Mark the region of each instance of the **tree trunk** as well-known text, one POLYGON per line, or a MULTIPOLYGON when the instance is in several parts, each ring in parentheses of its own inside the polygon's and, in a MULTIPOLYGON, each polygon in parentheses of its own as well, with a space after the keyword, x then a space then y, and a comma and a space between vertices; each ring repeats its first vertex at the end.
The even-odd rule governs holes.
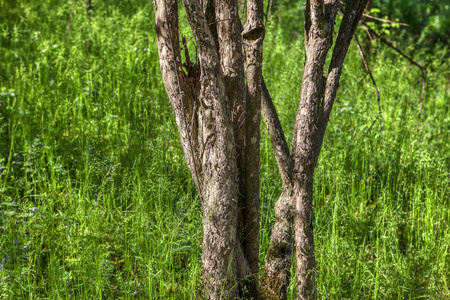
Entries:
POLYGON ((289 284, 292 252, 292 214, 295 194, 293 189, 294 177, 294 163, 287 144, 283 130, 271 98, 264 81, 262 81, 263 94, 262 97, 262 111, 265 124, 267 128, 283 182, 283 188, 280 196, 275 205, 275 213, 276 221, 271 232, 270 242, 264 265, 264 269, 261 278, 260 294, 262 299, 287 299, 287 288, 289 284))
POLYGON ((297 266, 297 279, 298 299, 313 299, 315 291, 315 266, 313 232, 313 185, 314 171, 322 145, 326 128, 339 84, 343 61, 352 37, 368 0, 348 0, 334 49, 327 77, 323 77, 325 61, 329 50, 333 43, 333 33, 338 4, 336 0, 323 1, 317 0, 307 0, 305 7, 305 40, 306 56, 303 76, 301 97, 297 111, 292 144, 295 174, 295 189, 296 193, 294 215, 294 223, 297 266))
MULTIPOLYGON (((241 25, 238 14, 237 1, 233 0, 217 1, 213 2, 214 13, 210 19, 210 27, 215 27, 212 32, 217 34, 217 43, 220 58, 221 70, 224 76, 225 86, 225 92, 231 107, 231 115, 236 153, 236 158, 238 170, 238 183, 239 187, 238 204, 238 216, 236 230, 240 245, 237 245, 238 255, 237 269, 239 282, 239 290, 252 290, 250 286, 251 280, 246 280, 246 278, 251 279, 251 270, 243 246, 243 238, 246 236, 243 230, 245 222, 245 173, 246 169, 245 148, 245 113, 246 91, 244 61, 242 54, 243 49, 242 44, 243 42, 240 29, 241 25)), ((253 284, 253 291, 257 287, 253 284)), ((238 293, 242 296, 242 292, 238 293)))
POLYGON ((315 288, 315 270, 313 228, 313 176, 337 89, 345 55, 367 0, 348 0, 337 38, 327 76, 323 76, 326 56, 332 45, 334 24, 339 4, 337 0, 307 0, 305 8, 305 40, 306 56, 301 98, 296 115, 291 154, 269 93, 262 78, 263 0, 248 0, 248 18, 244 29, 240 23, 237 0, 182 0, 198 49, 198 63, 191 62, 184 37, 182 50, 179 39, 177 0, 154 0, 155 22, 161 71, 168 96, 173 108, 186 161, 201 199, 203 214, 203 280, 205 297, 209 299, 233 299, 237 297, 259 299, 286 299, 290 273, 294 230, 297 265, 298 299, 313 299, 315 288), (275 221, 259 286, 259 147, 261 110, 270 137, 283 182, 282 192, 275 206, 275 221), (185 51, 185 61, 182 65, 181 51, 185 51))
POLYGON ((257 297, 258 292, 259 272, 259 259, 260 199, 259 193, 260 185, 260 149, 261 97, 263 40, 265 33, 265 29, 263 23, 263 0, 248 0, 247 5, 247 22, 242 33, 245 47, 246 61, 247 89, 246 109, 245 132, 246 139, 245 150, 245 160, 246 164, 245 177, 245 185, 244 220, 243 245, 249 264, 252 276, 249 280, 248 288, 250 296, 257 297))
MULTIPOLYGON (((185 1, 184 5, 188 14, 188 19, 199 47, 200 77, 197 71, 187 75, 182 71, 178 34, 177 0, 166 1, 159 0, 154 3, 161 70, 166 88, 174 111, 186 160, 201 198, 203 209, 203 251, 202 255, 203 271, 203 281, 209 299, 223 299, 237 296, 235 281, 237 275, 236 266, 237 232, 236 228, 238 192, 236 153, 233 141, 234 137, 228 105, 226 97, 224 80, 220 70, 219 59, 214 41, 199 2, 195 0, 185 1)), ((192 72, 194 68, 189 61, 185 65, 190 67, 192 72)))

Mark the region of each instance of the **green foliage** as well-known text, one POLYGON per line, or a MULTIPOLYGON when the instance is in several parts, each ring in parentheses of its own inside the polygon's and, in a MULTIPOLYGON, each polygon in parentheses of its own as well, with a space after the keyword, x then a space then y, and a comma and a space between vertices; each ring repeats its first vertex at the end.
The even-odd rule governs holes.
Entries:
POLYGON ((413 42, 417 43, 418 38, 420 37, 418 45, 425 47, 434 46, 437 42, 448 45, 450 33, 450 4, 445 1, 421 0, 408 1, 394 0, 378 0, 373 2, 373 6, 380 9, 383 16, 387 16, 390 20, 398 19, 402 22, 411 25, 408 27, 404 27, 403 29, 407 36, 413 37, 413 42))
MULTIPOLYGON (((0 89, 0 299, 201 299, 201 208, 183 157, 174 118, 160 77, 152 6, 144 1, 94 1, 94 17, 88 22, 82 3, 69 1, 28 1, 0 2, 0 5, 0 89), (86 52, 88 38, 92 41, 91 53, 86 52)), ((378 114, 375 92, 360 62, 356 47, 352 44, 316 174, 315 203, 315 224, 317 260, 317 291, 320 299, 364 299, 449 298, 449 185, 449 92, 445 90, 450 75, 446 49, 437 49, 425 54, 430 67, 422 117, 417 126, 420 72, 388 50, 380 47, 380 55, 371 58, 372 69, 381 92, 384 121, 371 126, 378 114)), ((300 88, 304 56, 300 4, 290 11, 287 1, 278 7, 281 21, 268 24, 264 53, 264 75, 289 140, 291 135, 300 88)), ((262 206, 261 257, 263 262, 274 220, 273 207, 282 186, 269 139, 264 132, 261 153, 262 206)), ((190 37, 184 17, 181 13, 182 33, 190 37)), ((290 299, 295 299, 293 278, 290 299)))
MULTIPOLYGON (((397 23, 393 23, 377 21, 366 21, 367 25, 381 35, 389 37, 393 31, 393 29, 399 29, 401 26, 397 23)), ((366 13, 371 16, 383 19, 383 20, 390 21, 387 16, 385 16, 381 17, 380 14, 381 10, 377 8, 372 8, 371 10, 366 13)), ((399 22, 399 20, 395 18, 394 22, 399 22)))

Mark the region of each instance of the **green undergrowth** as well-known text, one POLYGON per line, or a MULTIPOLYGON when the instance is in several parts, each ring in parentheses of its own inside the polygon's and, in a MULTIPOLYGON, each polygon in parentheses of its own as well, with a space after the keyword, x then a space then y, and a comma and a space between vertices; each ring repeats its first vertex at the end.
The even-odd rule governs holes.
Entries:
MULTIPOLYGON (((0 299, 201 299, 201 252, 202 224, 200 203, 184 161, 174 117, 160 76, 152 5, 143 1, 94 1, 95 13, 89 22, 80 2, 47 0, 42 3, 27 1, 1 3, 0 44, 0 299)), ((369 60, 381 94, 382 118, 378 117, 378 104, 372 83, 363 68, 356 46, 352 43, 345 65, 340 88, 327 131, 315 177, 314 220, 317 268, 317 294, 320 299, 450 299, 450 292, 449 165, 449 92, 445 90, 449 75, 448 49, 436 47, 434 53, 418 54, 428 68, 426 89, 419 124, 420 72, 387 48, 375 45, 369 60)), ((274 21, 267 25, 264 53, 264 76, 288 138, 291 134, 299 95, 304 58, 301 22, 296 11, 281 12, 281 22, 274 21)), ((267 134, 262 125, 261 160, 262 199, 261 262, 265 255, 274 218, 273 205, 280 193, 281 183, 267 134)), ((185 16, 181 14, 182 32, 189 38, 185 16)), ((289 288, 291 300, 295 298, 294 278, 289 288)), ((194 44, 188 44, 194 58, 194 44)))

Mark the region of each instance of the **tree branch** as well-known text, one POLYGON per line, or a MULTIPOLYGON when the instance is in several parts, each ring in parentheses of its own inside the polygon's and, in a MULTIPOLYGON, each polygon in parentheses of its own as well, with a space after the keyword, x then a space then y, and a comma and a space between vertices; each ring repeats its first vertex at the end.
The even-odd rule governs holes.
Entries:
POLYGON ((403 26, 411 26, 408 24, 399 22, 383 19, 368 15, 369 14, 363 14, 364 19, 365 18, 374 20, 391 24, 397 24, 403 26))
MULTIPOLYGON (((326 82, 324 99, 322 107, 322 112, 320 117, 318 135, 317 137, 320 141, 320 147, 321 147, 326 128, 339 85, 340 75, 341 77, 343 63, 349 46, 354 33, 359 22, 368 0, 350 0, 347 4, 335 44, 329 68, 327 82, 326 82)), ((316 153, 317 157, 320 153, 316 153)))
MULTIPOLYGON (((326 78, 324 78, 323 73, 325 63, 327 55, 333 43, 333 36, 334 24, 337 12, 337 0, 328 0, 325 4, 323 13, 319 19, 316 15, 316 20, 309 19, 308 15, 313 15, 312 9, 315 9, 317 15, 321 4, 312 4, 308 6, 309 0, 305 6, 305 66, 303 74, 302 87, 300 101, 297 109, 292 142, 292 154, 295 163, 298 156, 303 158, 317 151, 311 148, 312 143, 305 143, 305 139, 313 138, 318 125, 317 125, 321 102, 324 96, 326 78), (303 128, 298 127, 302 122, 303 128), (313 22, 320 22, 314 25, 313 22)), ((310 166, 312 173, 315 163, 310 166)))
POLYGON ((385 44, 387 45, 406 59, 412 64, 419 68, 421 72, 421 82, 422 86, 419 105, 418 120, 418 124, 420 124, 420 119, 422 111, 422 107, 424 96, 426 81, 426 69, 412 58, 396 47, 392 42, 388 40, 383 36, 374 30, 363 20, 360 21, 366 26, 368 30, 378 38, 385 44))
POLYGON ((292 189, 294 174, 294 163, 280 122, 270 94, 263 78, 262 83, 262 111, 263 119, 267 129, 272 144, 272 148, 276 159, 283 183, 288 189, 292 189))
POLYGON ((382 114, 381 105, 381 101, 380 94, 378 89, 374 78, 371 71, 365 58, 365 56, 360 44, 356 35, 355 34, 353 35, 356 43, 365 68, 370 77, 375 89, 378 103, 378 110, 380 121, 383 119, 382 114))
POLYGON ((200 172, 198 163, 196 150, 199 147, 194 147, 195 143, 191 138, 191 134, 192 128, 188 127, 187 120, 191 118, 194 112, 190 107, 193 103, 192 99, 189 99, 189 95, 183 88, 185 74, 182 69, 181 52, 178 35, 178 16, 177 12, 178 6, 176 0, 165 1, 163 0, 156 0, 154 5, 155 15, 155 28, 157 35, 157 41, 161 73, 167 94, 171 103, 176 116, 177 125, 187 164, 193 177, 194 182, 201 197, 201 185, 199 176, 200 172))

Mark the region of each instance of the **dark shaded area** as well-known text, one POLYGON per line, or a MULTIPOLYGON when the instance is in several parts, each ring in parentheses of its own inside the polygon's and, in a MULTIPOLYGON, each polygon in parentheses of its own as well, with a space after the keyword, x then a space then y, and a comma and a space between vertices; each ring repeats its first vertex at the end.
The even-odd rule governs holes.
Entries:
POLYGON ((409 24, 409 27, 403 27, 401 30, 405 39, 409 35, 409 39, 416 39, 417 45, 430 47, 437 43, 448 45, 450 42, 449 38, 450 34, 450 2, 446 1, 420 0, 405 1, 397 0, 375 0, 372 6, 381 9, 379 17, 387 17, 392 20, 397 19, 402 22, 409 24))

